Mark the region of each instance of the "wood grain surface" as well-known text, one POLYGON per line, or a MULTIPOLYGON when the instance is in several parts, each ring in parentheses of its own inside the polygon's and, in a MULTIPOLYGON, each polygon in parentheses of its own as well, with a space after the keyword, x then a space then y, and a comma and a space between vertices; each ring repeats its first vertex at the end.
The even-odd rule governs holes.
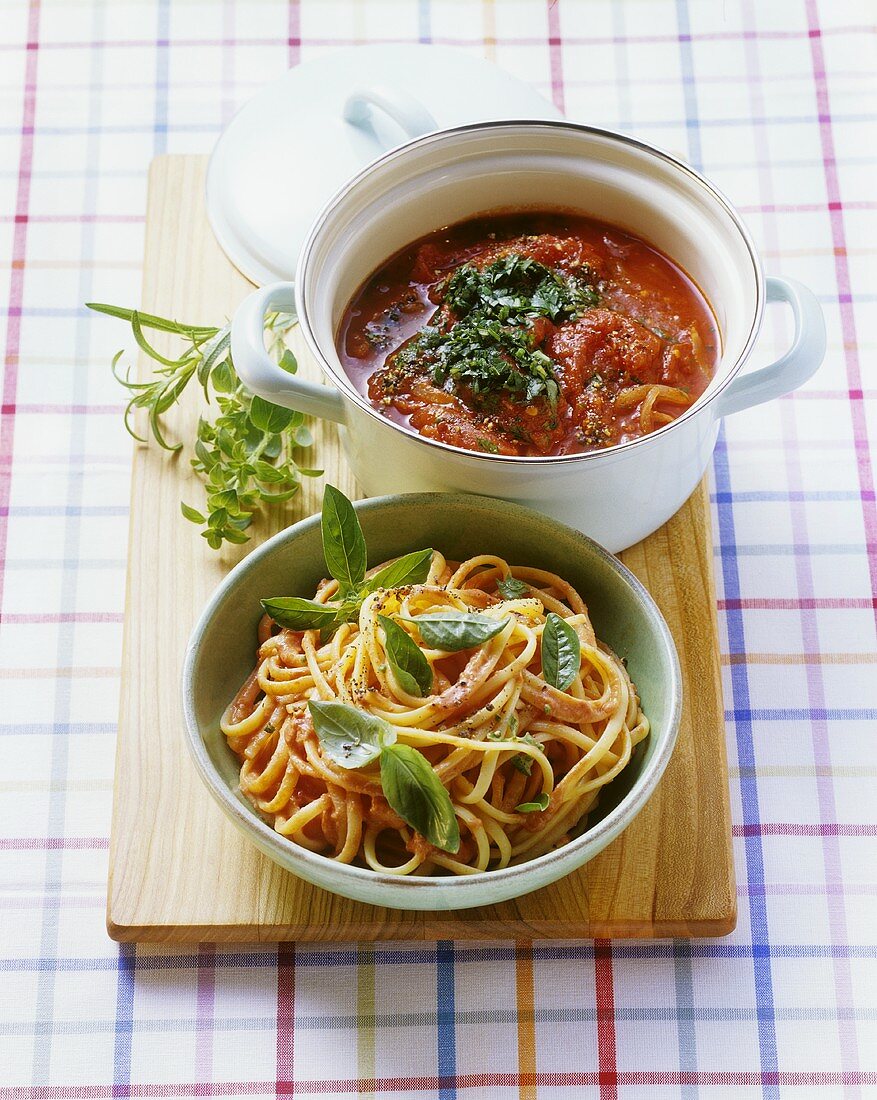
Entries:
MULTIPOLYGON (((126 941, 233 941, 714 936, 729 933, 736 921, 736 904, 708 501, 703 485, 665 527, 621 556, 656 598, 675 638, 683 670, 685 707, 676 752, 656 793, 628 830, 588 866, 554 885, 511 903, 451 913, 409 913, 368 906, 323 892, 276 866, 247 842, 224 817, 199 780, 186 750, 179 698, 180 669, 189 632, 209 593, 247 548, 211 552, 195 527, 180 517, 180 498, 198 507, 204 496, 185 456, 171 457, 154 446, 137 445, 134 460, 121 700, 111 841, 107 923, 111 937, 126 941)), ((251 288, 220 251, 208 227, 203 202, 205 157, 171 156, 155 159, 150 176, 142 309, 192 323, 220 323, 251 288)), ((362 496, 345 464, 333 426, 316 423, 314 453, 302 456, 306 465, 318 465, 351 497, 362 496)), ((305 481, 301 494, 254 527, 257 541, 318 509, 323 481, 305 481)), ((192 440, 200 404, 194 391, 173 415, 171 436, 192 440)), ((304 375, 318 380, 319 371, 293 339, 304 375)))

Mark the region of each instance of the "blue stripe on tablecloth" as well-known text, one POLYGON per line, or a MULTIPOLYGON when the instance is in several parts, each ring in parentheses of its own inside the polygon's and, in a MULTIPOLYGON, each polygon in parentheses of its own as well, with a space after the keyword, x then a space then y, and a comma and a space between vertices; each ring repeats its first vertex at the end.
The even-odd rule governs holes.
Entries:
POLYGON ((676 13, 678 28, 678 37, 686 127, 691 162, 698 170, 702 170, 702 152, 700 132, 700 115, 694 78, 692 47, 690 33, 690 23, 687 0, 676 0, 676 13))
MULTIPOLYGON (((862 542, 857 544, 814 544, 804 545, 782 544, 773 543, 756 545, 738 545, 736 549, 737 557, 767 557, 778 556, 785 557, 803 555, 809 556, 862 555, 866 545, 862 542)), ((721 552, 721 547, 714 547, 714 555, 719 556, 721 552)))
MULTIPOLYGON (((117 963, 118 971, 115 1026, 114 1030, 113 1073, 114 1096, 130 1096, 130 1081, 134 1020, 134 1006, 136 983, 136 947, 132 944, 120 944, 117 963)), ((174 1019, 173 1024, 178 1027, 180 1022, 174 1019)))
POLYGON ((440 1100, 455 1100, 457 1091, 454 1081, 456 1074, 455 982, 455 956, 453 941, 439 941, 436 946, 435 958, 436 962, 437 1038, 437 1073, 442 1083, 439 1092, 440 1100))
MULTIPOLYGON (((4 511, 11 517, 21 517, 36 518, 59 517, 71 518, 86 517, 123 517, 129 515, 129 507, 125 505, 89 505, 64 503, 64 505, 21 505, 11 506, 4 511)), ((85 425, 87 421, 83 416, 71 417, 72 424, 85 425)), ((82 482, 84 478, 76 477, 76 481, 82 482)), ((64 557, 63 562, 68 562, 72 559, 64 557)))
MULTIPOLYGON (((167 152, 167 138, 169 127, 169 117, 168 96, 170 48, 169 41, 170 15, 170 0, 158 0, 157 11, 157 32, 155 46, 156 53, 155 72, 155 115, 152 128, 154 155, 167 152)), ((214 127, 202 127, 202 129, 211 129, 214 127)))
MULTIPOLYGON (((766 896, 757 893, 750 896, 749 908, 756 1004, 758 1013, 758 1032, 761 1070, 771 1072, 778 1070, 778 1061, 774 1015, 774 999, 766 896)), ((735 524, 732 504, 720 503, 717 508, 722 572, 725 596, 731 600, 725 612, 730 651, 745 652, 744 614, 732 603, 742 595, 735 549, 735 524)), ((741 769, 754 769, 756 764, 754 749, 747 664, 740 663, 729 666, 738 759, 741 769)), ((753 772, 741 771, 739 779, 744 822, 757 825, 760 821, 758 786, 753 772)), ((764 857, 761 837, 757 832, 744 838, 748 883, 764 884, 764 857)), ((715 481, 720 490, 731 493, 731 485, 726 446, 718 447, 714 457, 715 481)), ((763 1095, 778 1099, 778 1089, 772 1085, 763 1085, 763 1095)), ((724 426, 719 435, 724 437, 724 426)))
MULTIPOLYGON (((688 948, 692 959, 751 959, 769 956, 780 959, 822 959, 845 958, 869 961, 877 959, 877 945, 753 943, 730 943, 691 941, 688 948)), ((0 958, 0 972, 34 973, 46 969, 68 972, 115 971, 119 963, 114 956, 60 957, 38 957, 0 958)), ((674 960, 673 942, 640 944, 613 941, 613 961, 674 960)), ((374 944, 375 964, 382 966, 436 966, 436 952, 427 948, 382 951, 379 944, 374 944)), ((296 956, 296 966, 302 969, 356 966, 357 950, 326 952, 300 948, 296 956), (308 958, 317 953, 320 958, 308 958)), ((137 961, 137 972, 197 970, 200 960, 196 953, 167 955, 142 954, 137 961)), ((255 948, 252 953, 241 951, 217 954, 215 965, 217 970, 274 969, 275 957, 255 948)), ((533 945, 534 962, 594 960, 593 942, 589 941, 579 946, 533 945)), ((515 948, 471 948, 457 947, 453 961, 467 964, 484 962, 515 961, 515 948)))
MULTIPOLYGON (((754 125, 770 126, 782 124, 800 124, 803 128, 818 125, 820 119, 818 114, 806 112, 799 115, 756 118, 748 116, 709 119, 703 125, 704 129, 748 128, 754 125)), ((162 125, 161 134, 195 134, 204 135, 219 134, 223 127, 220 121, 213 122, 173 123, 167 121, 162 125)), ((97 132, 102 136, 149 134, 154 134, 154 125, 147 123, 120 123, 103 125, 97 132)), ((41 125, 39 131, 41 136, 82 136, 95 132, 91 127, 72 125, 59 126, 41 125)), ((869 113, 839 112, 833 114, 833 121, 839 125, 869 124, 874 120, 869 113)), ((659 120, 639 119, 636 125, 636 131, 658 130, 667 131, 669 123, 663 118, 659 120)), ((0 135, 18 137, 20 133, 19 126, 0 126, 0 135)), ((856 300, 874 300, 874 294, 856 292, 856 300)), ((160 55, 156 68, 158 74, 167 66, 167 61, 162 64, 160 55)), ((159 55, 167 53, 168 46, 158 44, 159 55)), ((864 208, 870 209, 874 206, 870 200, 863 200, 864 208)), ((837 301, 837 294, 821 299, 827 301, 837 301)), ((168 99, 165 94, 163 101, 166 109, 168 99)), ((738 209, 747 209, 741 205, 738 209)))
MULTIPOLYGON (((633 128, 633 112, 625 14, 625 6, 622 2, 610 4, 614 42, 613 54, 615 63, 618 128, 624 132, 633 128)), ((568 86, 574 86, 575 80, 567 80, 568 86)))
MULTIPOLYGON (((769 954, 774 958, 797 959, 820 959, 847 958, 865 960, 877 959, 877 944, 738 943, 694 941, 688 942, 692 959, 749 959, 769 954)), ((116 970, 116 957, 84 956, 52 957, 24 956, 15 958, 0 959, 0 972, 37 972, 43 968, 68 972, 116 970)), ((326 968, 355 966, 358 958, 357 950, 330 950, 302 947, 296 952, 296 966, 300 968, 326 968)), ((674 959, 673 942, 634 943, 613 940, 613 961, 674 959)), ((436 952, 429 948, 391 949, 383 950, 378 942, 374 946, 375 964, 383 966, 436 965, 436 952)), ((274 969, 275 956, 255 947, 252 952, 238 951, 216 954, 216 969, 274 969)), ((579 945, 533 944, 534 961, 555 961, 594 960, 593 941, 586 941, 579 945)), ((137 969, 142 972, 198 969, 199 962, 197 952, 166 955, 143 954, 138 958, 137 969)), ((516 960, 514 946, 469 948, 458 946, 454 954, 455 963, 472 963, 516 960)))
POLYGON ((60 736, 115 733, 117 729, 117 723, 93 723, 89 722, 73 723, 65 723, 34 723, 20 724, 12 723, 0 724, 0 736, 34 735, 39 736, 60 736))
MULTIPOLYGON (((690 953, 686 953, 682 944, 674 944, 674 976, 677 1006, 677 1032, 679 1067, 683 1071, 694 1071, 697 1067, 697 1038, 692 1015, 693 999, 693 984, 690 953)), ((676 0, 676 15, 679 34, 679 51, 685 111, 685 120, 690 157, 695 166, 700 167, 702 160, 699 120, 700 114, 696 88, 693 76, 693 62, 690 38, 690 24, 687 0, 676 0)), ((700 1094, 696 1085, 684 1085, 681 1089, 682 1100, 692 1100, 700 1094)))
MULTIPOLYGON (((130 1036, 135 1029, 132 1020, 126 1017, 127 1004, 117 1004, 118 1015, 108 1019, 90 1019, 0 1022, 0 1035, 10 1036, 35 1035, 51 1030, 57 1035, 69 1036, 116 1033, 130 1036)), ((799 1022, 877 1021, 877 1009, 809 1005, 775 1009, 775 1018, 782 1021, 799 1022)), ((250 1014, 216 1017, 210 1021, 209 1031, 223 1033, 271 1031, 276 1025, 275 1015, 250 1014)), ((316 1015, 296 1014, 296 1031, 325 1032, 356 1029, 362 1018, 354 1013, 322 1014, 316 1015)), ((437 1027, 437 1012, 421 1010, 404 1013, 394 1012, 379 1013, 373 1017, 375 1029, 401 1031, 411 1028, 437 1027)), ((198 1018, 168 1018, 137 1013, 136 1033, 152 1034, 198 1032, 204 1025, 198 1018)), ((677 1022, 675 1006, 615 1005, 616 1020, 647 1023, 677 1022)), ((457 1011, 454 1020, 462 1028, 484 1025, 517 1025, 518 1010, 511 1008, 457 1011)), ((728 1023, 757 1021, 757 1010, 754 1006, 729 1007, 706 1005, 693 1011, 691 1020, 728 1023)), ((534 1010, 534 1021, 539 1024, 568 1023, 595 1023, 599 1010, 592 1006, 534 1010)), ((126 1059, 130 1059, 130 1051, 125 1053, 123 1040, 118 1039, 116 1045, 121 1059, 119 1077, 124 1080, 126 1059)), ((132 1005, 136 983, 131 981, 132 1005)), ((681 1073, 697 1073, 696 1067, 681 1073)))
MULTIPOLYGON (((735 553, 735 526, 726 448, 721 448, 714 458, 715 477, 718 493, 729 493, 728 499, 719 503, 719 537, 725 596, 732 601, 741 597, 738 568, 735 553)), ((761 1070, 773 1071, 779 1068, 773 1015, 774 1003, 770 956, 753 953, 761 1070)), ((687 0, 677 0, 676 5, 680 36, 680 57, 685 80, 683 86, 689 147, 694 167, 702 170, 702 151, 687 0)), ((730 666, 735 725, 740 763, 746 766, 755 764, 752 737, 752 723, 747 666, 742 663, 730 666)), ((750 928, 754 944, 768 944, 767 898, 759 895, 750 899, 750 928)), ((761 883, 765 880, 761 836, 746 836, 745 845, 749 882, 761 883)), ((745 652, 744 623, 741 610, 730 605, 725 608, 730 651, 745 652)), ((757 823, 760 819, 756 780, 740 778, 745 823, 757 823)), ((772 1100, 780 1095, 775 1085, 763 1084, 762 1094, 772 1100)))
MULTIPOLYGON (((690 942, 685 940, 674 940, 673 947, 675 994, 675 1015, 679 1055, 679 1069, 683 1072, 695 1072, 697 1068, 697 1056, 696 1033, 694 1022, 697 1016, 695 1011, 691 948, 690 942)), ((682 1084, 680 1094, 684 1100, 692 1100, 700 1094, 697 1084, 682 1084)), ((616 1005, 616 1014, 622 1014, 616 1005)))
MULTIPOLYGON (((130 1096, 130 1089, 135 981, 137 959, 134 945, 121 944, 118 950, 117 1011, 117 1023, 113 1056, 113 1096, 130 1096)), ((156 48, 155 109, 153 127, 153 150, 155 156, 167 151, 169 57, 170 0, 158 0, 158 20, 156 48)))
MULTIPOLYGON (((70 564, 62 569, 58 606, 62 612, 75 612, 77 605, 78 571, 75 564, 80 550, 81 512, 84 481, 68 463, 66 474, 65 515, 62 557, 70 564)), ((67 806, 67 787, 70 747, 68 737, 53 737, 50 743, 49 781, 54 793, 47 806, 46 829, 48 837, 63 836, 67 806)), ((78 273, 77 298, 86 302, 91 296, 96 225, 87 217, 97 212, 98 179, 86 180, 82 198, 85 217, 79 228, 82 264, 78 273)), ((103 51, 91 51, 89 76, 88 117, 90 128, 85 157, 87 164, 100 159, 101 83, 105 56, 103 51)), ((52 1078, 53 1032, 34 1037, 32 1081, 33 1086, 46 1085, 52 1078)), ((58 953, 62 908, 47 905, 41 912, 40 949, 44 957, 58 953)), ((76 620, 73 616, 58 623, 55 645, 57 667, 71 667, 75 662, 76 620)), ((45 853, 43 877, 45 893, 52 894, 63 888, 65 851, 63 846, 50 846, 45 853)), ((69 723, 73 712, 72 694, 74 685, 73 678, 58 678, 54 684, 53 725, 63 726, 69 723)), ((40 973, 36 994, 35 1015, 37 1019, 51 1019, 55 1008, 55 974, 40 973)), ((91 321, 84 309, 77 316, 74 333, 74 362, 90 362, 91 321)), ((78 416, 72 418, 67 449, 69 455, 81 452, 85 445, 88 417, 78 416)), ((71 403, 76 406, 86 405, 88 396, 88 371, 73 370, 71 403)), ((92 10, 92 39, 101 38, 104 29, 105 7, 99 5, 92 10)))
POLYGON ((761 490, 757 491, 741 491, 711 494, 713 502, 730 503, 780 502, 825 501, 845 501, 858 503, 861 499, 861 492, 857 490, 761 490))
POLYGON ((429 44, 432 40, 431 15, 431 5, 430 0, 418 0, 418 39, 421 44, 429 44))
MULTIPOLYGON (((724 712, 726 720, 737 722, 766 721, 790 721, 801 722, 824 721, 877 721, 877 708, 763 708, 735 707, 724 712)), ((730 647, 731 652, 744 652, 735 648, 735 643, 742 642, 742 636, 731 639, 730 647)))

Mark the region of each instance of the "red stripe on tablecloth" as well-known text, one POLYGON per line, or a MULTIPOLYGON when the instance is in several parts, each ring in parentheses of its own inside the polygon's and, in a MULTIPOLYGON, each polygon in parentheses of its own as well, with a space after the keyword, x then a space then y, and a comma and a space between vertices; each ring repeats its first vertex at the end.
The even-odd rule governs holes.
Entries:
MULTIPOLYGON (((706 31, 679 36, 675 33, 661 34, 601 35, 588 36, 564 34, 566 44, 594 47, 604 45, 677 43, 681 37, 692 42, 730 42, 752 40, 771 41, 794 40, 816 37, 856 36, 875 33, 874 24, 859 25, 841 25, 808 32, 795 29, 785 29, 706 31)), ((60 38, 43 44, 39 48, 62 51, 108 49, 137 49, 145 47, 169 47, 169 39, 112 39, 96 40, 60 38)), ((244 35, 228 36, 221 35, 216 37, 174 37, 173 44, 175 48, 240 46, 245 47, 276 47, 276 38, 249 37, 244 35)), ((309 36, 307 40, 309 47, 338 47, 362 45, 360 38, 309 36)), ((483 36, 471 37, 443 35, 431 37, 434 44, 465 47, 482 46, 483 36)), ((527 46, 541 46, 545 41, 538 37, 505 35, 496 39, 498 45, 527 46)), ((381 36, 369 40, 378 44, 410 44, 411 39, 403 36, 381 36)), ((17 43, 0 43, 0 52, 18 52, 22 47, 17 43)), ((28 43, 27 49, 36 49, 35 44, 28 43)))
MULTIPOLYGON (((6 215, 0 216, 0 221, 7 223, 12 222, 16 225, 26 226, 30 223, 39 224, 92 224, 96 223, 105 224, 138 224, 146 222, 145 215, 86 213, 33 214, 23 212, 10 216, 6 215)), ((22 128, 23 137, 33 138, 33 128, 22 128)), ((35 86, 32 99, 35 98, 35 86)))
POLYGON ((816 823, 796 823, 774 822, 733 826, 732 832, 734 836, 789 836, 812 837, 864 837, 877 836, 877 825, 865 824, 828 822, 816 823))
POLYGON ((80 850, 84 849, 95 850, 107 849, 109 841, 105 838, 99 837, 5 837, 0 839, 0 851, 22 850, 80 850))
MULTIPOLYGON (((93 213, 88 214, 78 213, 0 215, 0 223, 21 225, 34 224, 141 224, 145 222, 145 215, 93 213)), ((739 205, 738 210, 742 213, 793 213, 844 210, 871 211, 877 208, 877 201, 863 199, 839 203, 776 203, 739 205)), ((552 75, 552 94, 555 101, 563 101, 563 76, 560 46, 550 45, 550 52, 552 75), (555 89, 555 64, 559 83, 555 89)), ((827 120, 821 116, 816 120, 824 124, 827 120)), ((293 49, 294 40, 289 43, 293 49)))
POLYGON ((294 1075, 294 1010, 295 988, 295 949, 293 945, 279 947, 277 954, 276 1068, 275 1095, 277 1099, 294 1095, 295 1090, 294 1075))
POLYGON ((301 62, 301 16, 299 0, 290 0, 288 11, 288 36, 287 40, 288 50, 288 63, 291 68, 301 62))
MULTIPOLYGON (((109 612, 73 612, 51 613, 13 613, 3 612, 0 616, 0 622, 7 624, 28 625, 34 625, 68 623, 122 623, 124 618, 123 613, 109 612)), ((0 523, 6 517, 0 511, 0 523)))
MULTIPOLYGON (((2 407, 15 407, 21 339, 21 319, 19 312, 23 304, 28 223, 34 143, 33 129, 36 110, 39 37, 40 0, 31 0, 28 13, 27 48, 24 78, 26 87, 24 94, 15 219, 12 247, 12 264, 8 302, 10 314, 8 323, 3 376, 2 407)), ((0 608, 2 604, 9 519, 6 513, 9 505, 12 479, 11 461, 14 449, 15 413, 0 412, 0 608)))
POLYGON ((823 609, 827 610, 850 609, 877 609, 877 597, 848 597, 827 598, 811 597, 804 598, 796 597, 787 598, 747 598, 722 599, 716 602, 720 610, 780 610, 823 609))
POLYGON ((610 940, 600 939, 594 942, 598 1062, 598 1077, 600 1100, 617 1100, 617 1072, 613 970, 610 940))
POLYGON ((565 100, 562 53, 562 42, 560 29, 559 6, 558 0, 547 0, 547 15, 549 38, 549 54, 552 98, 559 111, 565 114, 565 100))
MULTIPOLYGON (((785 1071, 708 1071, 539 1072, 535 1077, 538 1088, 598 1087, 604 1079, 611 1080, 613 1087, 660 1086, 740 1087, 757 1088, 766 1086, 823 1088, 877 1084, 877 1072, 785 1071)), ((518 1073, 486 1072, 477 1074, 459 1074, 450 1080, 433 1077, 382 1077, 371 1080, 346 1078, 299 1081, 300 1092, 313 1094, 434 1091, 450 1085, 457 1089, 513 1088, 519 1085, 518 1073)), ((207 1083, 180 1082, 134 1083, 125 1087, 124 1095, 133 1098, 178 1098, 238 1095, 268 1096, 275 1082, 256 1080, 207 1083)), ((109 1100, 121 1094, 113 1085, 79 1085, 22 1086, 0 1087, 0 1100, 109 1100)))
MULTIPOLYGON (((851 283, 844 218, 844 208, 839 181, 823 47, 816 0, 808 0, 806 5, 817 106, 820 123, 819 129, 830 220, 845 362, 849 388, 860 390, 863 386, 858 351, 855 314, 851 293, 851 283)), ((864 406, 859 402, 851 402, 850 407, 856 443, 855 453, 862 500, 863 519, 868 546, 867 554, 872 595, 877 597, 877 555, 873 549, 877 538, 877 506, 874 499, 874 480, 871 462, 868 423, 864 406)), ((877 598, 872 603, 877 612, 877 598)))
POLYGON ((13 416, 17 413, 33 415, 119 415, 125 408, 124 404, 109 405, 37 404, 24 404, 16 403, 0 406, 0 415, 6 415, 13 416))
POLYGON ((216 973, 216 944, 199 944, 198 957, 196 1007, 196 1039, 195 1062, 198 1081, 206 1082, 213 1074, 215 999, 216 973))

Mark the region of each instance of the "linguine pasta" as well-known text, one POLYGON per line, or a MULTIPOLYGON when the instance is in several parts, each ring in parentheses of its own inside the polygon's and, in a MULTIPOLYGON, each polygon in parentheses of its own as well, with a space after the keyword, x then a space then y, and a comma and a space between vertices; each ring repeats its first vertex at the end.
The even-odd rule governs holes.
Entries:
MULTIPOLYGON (((357 621, 343 624, 323 642, 319 629, 281 630, 266 614, 260 623, 257 665, 224 714, 221 728, 241 763, 240 788, 249 801, 289 841, 338 861, 398 875, 472 874, 524 862, 565 844, 578 833, 602 790, 628 765, 634 747, 647 736, 650 728, 623 662, 596 638, 582 597, 560 576, 534 568, 510 566, 500 558, 484 554, 455 565, 435 551, 425 583, 374 591, 361 603, 357 621), (421 753, 450 797, 461 837, 457 851, 441 850, 416 831, 388 804, 377 762, 360 768, 340 766, 322 747, 308 702, 335 700, 387 722, 397 742, 421 753), (418 617, 443 611, 475 613, 505 625, 484 643, 453 652, 427 647, 416 626, 418 617), (543 634, 549 614, 559 615, 578 637, 579 667, 563 691, 548 681, 543 666, 543 634), (418 696, 387 655, 386 629, 379 617, 393 619, 420 648, 432 673, 432 690, 418 696)), ((338 581, 323 581, 315 598, 319 604, 338 597, 338 581)))

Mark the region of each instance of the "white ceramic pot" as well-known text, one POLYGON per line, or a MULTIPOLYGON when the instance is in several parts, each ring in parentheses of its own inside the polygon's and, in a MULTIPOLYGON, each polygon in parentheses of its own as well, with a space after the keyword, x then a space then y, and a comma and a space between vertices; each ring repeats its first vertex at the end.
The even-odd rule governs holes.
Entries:
POLYGON ((821 309, 811 291, 789 279, 764 276, 751 237, 733 207, 705 178, 669 154, 621 134, 566 122, 522 121, 484 123, 435 132, 415 139, 370 164, 337 193, 318 216, 301 252, 295 283, 277 283, 255 291, 239 308, 232 326, 232 357, 243 383, 267 400, 340 423, 343 442, 353 472, 367 495, 434 490, 471 492, 517 501, 576 527, 616 553, 651 533, 680 507, 701 479, 714 449, 720 418, 794 390, 813 374, 824 356, 825 338, 821 309), (676 420, 640 439, 593 453, 556 457, 520 457, 474 453, 423 437, 384 418, 355 388, 341 366, 334 341, 343 313, 354 293, 388 257, 411 242, 442 227, 488 211, 527 207, 572 209, 623 228, 655 245, 684 268, 710 300, 722 338, 722 357, 707 393, 676 420), (267 310, 296 308, 303 335, 334 388, 298 380, 274 364, 264 349, 263 320, 267 310), (765 301, 787 301, 794 313, 795 332, 790 351, 769 366, 741 375, 759 333, 765 301))

